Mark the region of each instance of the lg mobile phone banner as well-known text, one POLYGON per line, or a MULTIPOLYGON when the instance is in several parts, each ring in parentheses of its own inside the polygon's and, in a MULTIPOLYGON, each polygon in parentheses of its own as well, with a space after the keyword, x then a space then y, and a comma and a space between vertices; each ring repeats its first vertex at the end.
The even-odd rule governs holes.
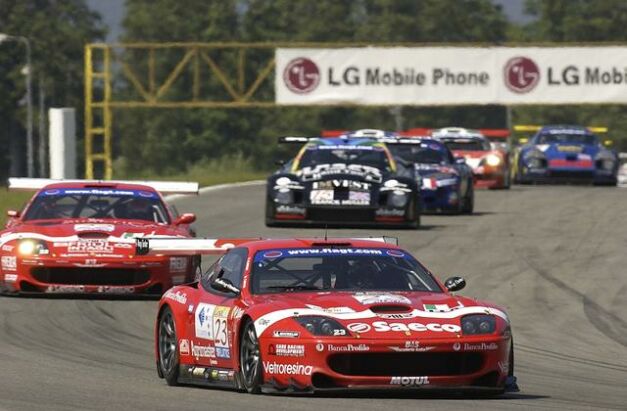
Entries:
POLYGON ((276 49, 276 63, 275 94, 277 104, 303 105, 312 104, 413 105, 515 104, 627 103, 627 47, 540 47, 518 48, 494 47, 457 47, 373 48, 305 49, 276 49))

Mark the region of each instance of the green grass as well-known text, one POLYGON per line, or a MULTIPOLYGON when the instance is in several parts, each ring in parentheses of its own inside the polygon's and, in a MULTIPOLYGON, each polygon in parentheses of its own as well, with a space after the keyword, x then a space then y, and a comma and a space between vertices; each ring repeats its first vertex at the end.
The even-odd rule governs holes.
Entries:
MULTIPOLYGON (((153 173, 124 173, 124 161, 115 162, 114 171, 121 171, 114 175, 114 179, 143 180, 170 181, 198 181, 201 187, 227 183, 264 179, 269 175, 269 171, 254 170, 250 161, 241 156, 237 155, 219 159, 206 161, 192 166, 184 173, 179 173, 164 175, 157 175, 153 173)), ((0 187, 0 223, 3 228, 7 218, 6 211, 11 209, 20 210, 25 203, 33 194, 32 192, 21 192, 9 191, 4 187, 0 187)))

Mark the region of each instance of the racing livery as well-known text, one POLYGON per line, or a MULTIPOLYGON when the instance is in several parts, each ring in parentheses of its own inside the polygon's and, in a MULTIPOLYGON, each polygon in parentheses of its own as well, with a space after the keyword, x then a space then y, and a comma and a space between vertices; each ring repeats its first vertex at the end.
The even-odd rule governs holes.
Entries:
POLYGON ((502 143, 495 146, 480 131, 449 127, 436 130, 432 133, 433 137, 441 141, 452 151, 455 156, 464 158, 466 162, 472 169, 474 176, 474 186, 480 188, 488 188, 492 189, 499 188, 506 189, 510 188, 510 163, 508 151, 504 149, 502 143))
POLYGON ((397 163, 384 143, 372 138, 356 138, 345 136, 336 138, 285 137, 279 141, 287 143, 305 143, 296 156, 268 179, 266 199, 266 226, 308 224, 344 226, 367 225, 380 225, 417 228, 420 223, 420 200, 419 191, 412 169, 408 169, 397 163))
POLYGON ((414 167, 416 174, 419 178, 421 189, 420 193, 423 206, 423 210, 434 211, 438 210, 447 212, 464 213, 472 213, 474 208, 473 174, 471 168, 463 161, 457 160, 446 146, 440 141, 430 138, 421 138, 418 144, 408 145, 389 145, 389 149, 398 161, 414 167))
POLYGON ((517 389, 514 373, 514 348, 509 318, 503 309, 493 304, 451 294, 466 285, 462 277, 452 277, 443 284, 406 251, 381 239, 342 239, 240 240, 234 239, 211 240, 207 239, 177 240, 138 240, 138 253, 161 253, 179 255, 189 252, 226 253, 195 283, 177 286, 162 295, 156 320, 155 351, 158 375, 170 385, 193 384, 231 388, 250 392, 305 393, 335 389, 378 388, 442 388, 483 390, 495 394, 517 389))
POLYGON ((64 182, 41 179, 10 179, 10 189, 39 189, 21 212, 10 211, 6 229, 0 231, 0 291, 11 293, 39 292, 50 293, 153 294, 160 295, 171 286, 193 280, 199 265, 199 256, 155 256, 135 257, 135 237, 193 237, 190 225, 195 219, 194 214, 177 214, 175 209, 167 205, 155 187, 167 193, 195 193, 199 189, 196 183, 159 183, 137 184, 126 182, 80 180, 64 182))
POLYGON ((597 184, 616 185, 619 162, 617 153, 613 150, 605 148, 597 136, 586 127, 567 125, 553 125, 541 127, 528 143, 520 147, 516 152, 514 161, 515 167, 514 173, 516 182, 527 183, 562 181, 577 181, 597 184))

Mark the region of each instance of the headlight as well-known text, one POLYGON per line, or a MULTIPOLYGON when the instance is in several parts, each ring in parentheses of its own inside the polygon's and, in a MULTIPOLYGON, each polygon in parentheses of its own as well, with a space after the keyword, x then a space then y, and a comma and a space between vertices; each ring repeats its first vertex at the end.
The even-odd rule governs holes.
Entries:
POLYGON ((38 240, 29 239, 21 240, 18 246, 18 253, 23 256, 42 255, 47 255, 49 252, 48 248, 44 241, 38 240))
POLYGON ((490 315, 484 315, 481 314, 477 315, 469 315, 461 318, 462 333, 466 335, 470 335, 489 334, 494 333, 496 326, 496 322, 494 316, 490 315))
POLYGON ((597 167, 602 169, 606 171, 612 171, 615 166, 615 158, 611 152, 605 151, 600 151, 595 158, 597 165, 597 167))
POLYGON ((501 158, 498 156, 493 154, 489 154, 486 158, 485 160, 488 165, 491 166, 498 166, 501 162, 501 158))
POLYGON ((523 155, 523 159, 528 168, 542 168, 546 167, 546 158, 543 152, 539 150, 534 149, 527 152, 523 155))
POLYGON ((544 159, 545 157, 544 153, 542 151, 535 149, 533 149, 528 151, 523 154, 523 158, 526 160, 534 158, 535 159, 544 159))
POLYGON ((406 193, 402 191, 395 191, 391 193, 390 192, 388 199, 388 204, 396 208, 400 208, 404 207, 407 203, 408 199, 408 197, 406 193))
POLYGON ((286 188, 282 188, 275 193, 275 201, 280 204, 289 204, 293 203, 293 194, 291 190, 286 188))
POLYGON ((303 316, 294 318, 297 322, 313 335, 318 336, 348 336, 349 334, 347 330, 343 326, 333 319, 327 317, 311 316, 303 316))

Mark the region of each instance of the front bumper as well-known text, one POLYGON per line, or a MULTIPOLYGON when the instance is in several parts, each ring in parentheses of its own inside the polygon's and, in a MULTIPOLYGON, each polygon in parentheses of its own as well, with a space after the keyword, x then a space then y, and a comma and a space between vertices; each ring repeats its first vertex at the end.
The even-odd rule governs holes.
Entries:
POLYGON ((175 257, 176 264, 172 264, 172 257, 160 256, 149 256, 143 257, 128 256, 121 258, 111 257, 72 257, 66 258, 47 256, 37 256, 25 258, 17 257, 15 269, 10 271, 3 270, 0 283, 6 292, 70 294, 110 294, 114 295, 137 294, 159 295, 172 286, 189 280, 193 257, 175 257))
POLYGON ((329 226, 334 227, 369 226, 404 227, 413 224, 416 219, 409 206, 397 208, 391 207, 309 207, 294 204, 286 205, 270 204, 270 214, 268 218, 274 225, 297 226, 329 226))
POLYGON ((510 373, 509 365, 510 337, 485 336, 470 338, 414 341, 410 340, 374 340, 349 338, 328 340, 306 340, 279 338, 260 338, 264 375, 263 381, 267 391, 284 392, 312 392, 320 390, 345 389, 413 389, 420 388, 449 389, 468 389, 504 390, 510 373))

